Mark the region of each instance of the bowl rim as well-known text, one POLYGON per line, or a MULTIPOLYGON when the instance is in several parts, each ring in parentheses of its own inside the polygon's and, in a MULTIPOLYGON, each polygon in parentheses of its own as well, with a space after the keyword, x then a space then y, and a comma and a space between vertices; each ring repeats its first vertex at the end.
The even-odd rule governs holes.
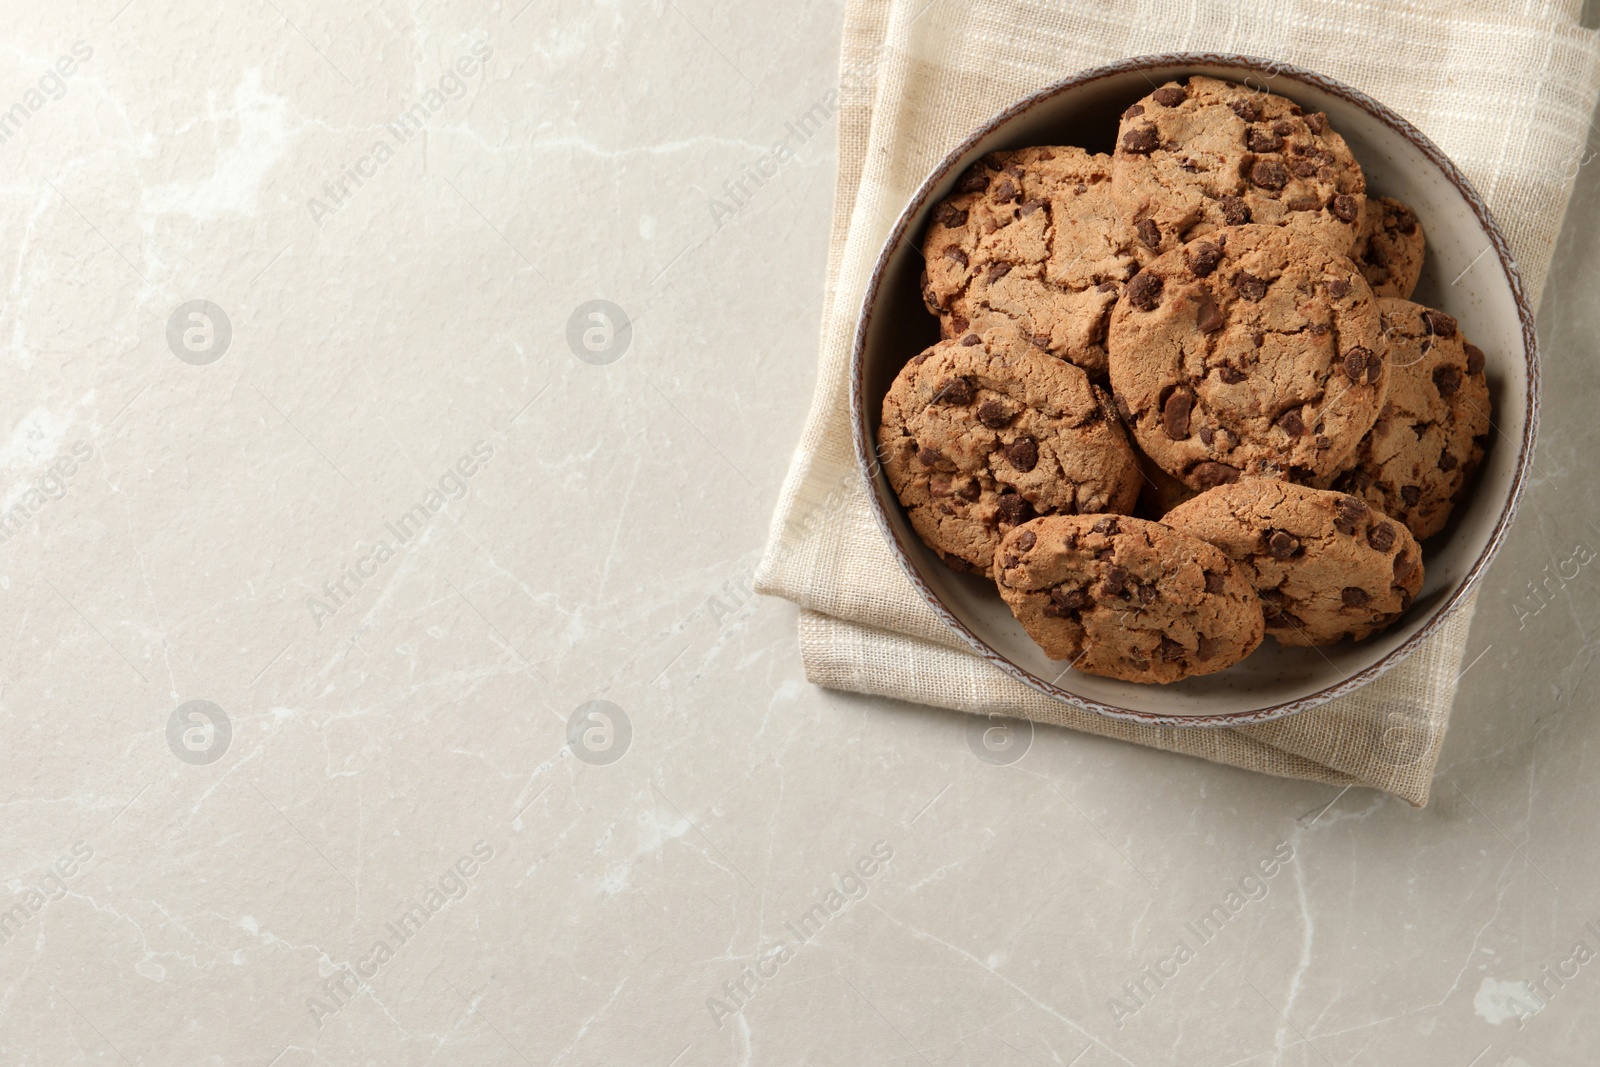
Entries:
POLYGON ((1205 52, 1173 52, 1141 55, 1083 70, 1037 91, 992 115, 959 143, 927 175, 897 219, 879 253, 862 297, 851 356, 850 413, 856 462, 873 515, 906 576, 934 612, 980 656, 1038 692, 1066 704, 1115 719, 1168 727, 1216 727, 1266 722, 1313 708, 1363 687, 1410 656, 1456 612, 1499 551, 1526 488, 1540 409, 1540 359, 1532 307, 1506 237, 1480 194, 1443 151, 1411 123, 1370 96, 1338 80, 1292 64, 1249 55, 1205 52), (1104 78, 1155 69, 1187 66, 1231 69, 1246 74, 1283 75, 1357 106, 1404 137, 1445 175, 1474 213, 1507 278, 1520 319, 1527 376, 1524 426, 1509 494, 1479 557, 1417 632, 1375 662, 1339 682, 1302 697, 1244 711, 1209 715, 1168 715, 1103 703, 1074 694, 1038 677, 1006 658, 963 623, 928 585, 895 532, 875 483, 880 464, 871 435, 865 395, 866 348, 872 322, 889 264, 915 224, 920 224, 934 191, 973 148, 1011 120, 1049 99, 1104 78))

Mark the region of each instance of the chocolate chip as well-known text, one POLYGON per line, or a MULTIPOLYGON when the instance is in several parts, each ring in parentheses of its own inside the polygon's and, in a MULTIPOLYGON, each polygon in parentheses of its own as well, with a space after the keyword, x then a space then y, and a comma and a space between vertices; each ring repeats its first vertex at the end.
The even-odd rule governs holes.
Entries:
POLYGON ((997 400, 985 400, 978 407, 978 421, 993 430, 998 430, 1015 417, 1005 409, 1005 405, 997 400))
POLYGON ((1445 338, 1454 337, 1457 331, 1457 321, 1451 316, 1441 311, 1429 309, 1423 312, 1421 316, 1430 333, 1445 338))
POLYGON ((1012 270, 1012 264, 997 262, 991 264, 987 270, 986 279, 987 283, 992 284, 1002 278, 1012 270))
POLYGON ((1167 637, 1162 637, 1159 647, 1159 653, 1162 659, 1167 662, 1174 662, 1183 658, 1187 651, 1183 645, 1167 637))
POLYGON ((998 518, 1010 526, 1019 526, 1035 517, 1034 510, 1027 500, 1014 490, 1006 490, 1000 494, 997 503, 998 518))
POLYGON ((1220 380, 1227 384, 1236 384, 1242 382, 1246 379, 1245 373, 1231 366, 1225 365, 1219 368, 1218 373, 1220 380))
POLYGON ((1146 113, 1143 104, 1135 103, 1125 110, 1122 114, 1122 119, 1130 119, 1138 117, 1146 113))
POLYGON ((1153 219, 1147 218, 1137 223, 1135 229, 1140 240, 1148 248, 1153 250, 1159 247, 1161 239, 1161 234, 1158 226, 1153 219))
POLYGON ((1117 291, 1120 287, 1115 281, 1108 281, 1101 283, 1095 287, 1095 292, 1105 293, 1117 291))
POLYGON ((1225 580, 1222 575, 1214 572, 1206 571, 1204 574, 1205 588, 1208 593, 1219 593, 1223 591, 1225 587, 1225 580))
POLYGON ((1346 194, 1338 194, 1331 201, 1329 207, 1332 213, 1344 222, 1351 223, 1356 221, 1360 213, 1360 208, 1354 197, 1346 194))
POLYGON ((1025 552, 1031 549, 1035 544, 1037 539, 1034 531, 1023 529, 1016 536, 1015 543, 1018 549, 1025 552))
POLYGON ((929 446, 921 446, 917 452, 917 459, 925 467, 934 467, 944 459, 942 452, 936 448, 929 446))
POLYGON ((974 398, 974 390, 970 381, 963 377, 954 377, 945 380, 938 385, 932 397, 932 402, 962 405, 970 403, 974 398))
POLYGON ((1100 595, 1109 597, 1121 595, 1126 587, 1127 574, 1126 570, 1118 566, 1112 566, 1107 571, 1099 590, 1100 595))
POLYGON ((1440 395, 1447 398, 1453 395, 1459 390, 1462 378, 1461 371, 1454 367, 1445 366, 1436 368, 1433 372, 1432 378, 1440 395))
POLYGON ((1157 275, 1141 271, 1128 285, 1125 292, 1126 299, 1136 308, 1145 311, 1152 311, 1160 304, 1163 285, 1162 279, 1157 275))
MULTIPOLYGON (((1294 175, 1303 178, 1310 178, 1316 176, 1318 169, 1316 164, 1309 160, 1301 160, 1294 163, 1291 169, 1294 175)), ((1321 206, 1313 199, 1312 206, 1321 206)), ((1296 210, 1308 210, 1306 209, 1296 208, 1296 210)))
POLYGON ((1380 552, 1386 552, 1393 547, 1397 536, 1394 526, 1388 522, 1380 522, 1368 531, 1368 541, 1371 547, 1380 552))
POLYGON ((957 494, 967 501, 972 502, 978 500, 982 493, 982 484, 976 479, 971 479, 963 485, 957 490, 957 494))
POLYGON ((968 170, 958 182, 956 187, 959 192, 968 193, 978 192, 987 188, 989 183, 989 177, 976 166, 968 170))
POLYGON ((1190 435, 1190 416, 1195 398, 1193 390, 1187 386, 1177 386, 1162 405, 1162 421, 1166 435, 1173 440, 1184 440, 1190 435))
POLYGON ((967 267, 969 263, 966 253, 958 246, 953 244, 946 247, 943 252, 945 258, 955 261, 962 267, 967 267))
POLYGON ((920 353, 910 361, 912 365, 920 366, 922 364, 929 358, 930 352, 925 351, 925 352, 920 353))
POLYGON ((1213 443, 1214 435, 1214 431, 1212 427, 1208 425, 1202 425, 1198 431, 1198 435, 1203 444, 1209 447, 1213 443))
POLYGON ((1092 531, 1096 533, 1109 536, 1117 534, 1119 530, 1119 525, 1115 517, 1108 516, 1097 521, 1092 527, 1092 531))
POLYGON ((1065 618, 1087 606, 1091 602, 1083 590, 1078 588, 1068 589, 1063 586, 1056 586, 1049 591, 1050 602, 1044 607, 1044 614, 1052 617, 1065 618))
POLYGON ((1032 335, 1030 339, 1031 343, 1036 347, 1042 350, 1049 351, 1051 343, 1051 337, 1047 334, 1040 333, 1032 335))
POLYGON ((1417 225, 1417 219, 1414 213, 1409 208, 1402 206, 1393 207, 1385 216, 1384 221, 1385 228, 1394 230, 1402 234, 1409 235, 1415 232, 1417 225))
POLYGON ((1290 409, 1282 414, 1277 421, 1277 425, 1292 437, 1300 437, 1305 431, 1305 426, 1300 412, 1295 409, 1290 409))
POLYGON ((1159 145, 1159 136, 1153 127, 1146 126, 1136 129, 1130 130, 1123 135, 1121 142, 1123 149, 1130 153, 1141 154, 1149 154, 1159 145))
POLYGON ((935 213, 935 219, 939 224, 951 228, 963 226, 968 220, 968 211, 957 207, 952 203, 946 202, 941 204, 935 213))
POLYGON ((1228 195, 1219 198, 1218 202, 1223 214, 1224 222, 1229 225, 1242 225, 1251 222, 1251 212, 1246 202, 1238 196, 1228 195))
POLYGON ((1125 398, 1119 394, 1113 393, 1112 399, 1114 407, 1122 420, 1131 422, 1133 418, 1132 412, 1125 398))
POLYGON ((1325 128, 1326 122, 1326 116, 1320 112, 1314 112, 1305 116, 1306 125, 1315 133, 1321 134, 1325 128))
POLYGON ((1184 89, 1175 85, 1166 85, 1155 91, 1152 98, 1164 107, 1175 107, 1187 100, 1187 94, 1184 89))
POLYGON ((1252 152, 1276 152, 1280 150, 1283 144, 1282 137, 1264 128, 1258 127, 1251 127, 1246 133, 1246 147, 1252 152))
POLYGON ((1351 287, 1347 281, 1341 278, 1332 280, 1328 285, 1328 291, 1330 296, 1334 299, 1341 299, 1349 294, 1351 287))
POLYGON ((1295 628, 1297 629, 1303 627, 1303 621, 1297 616, 1291 613, 1275 609, 1265 612, 1264 617, 1265 626, 1270 629, 1295 628))
POLYGON ((1410 506, 1414 506, 1420 501, 1421 493, 1420 487, 1415 485, 1406 485, 1401 487, 1400 491, 1400 495, 1405 503, 1410 506))
POLYGON ((1260 301, 1265 295, 1267 287, 1267 282, 1247 272, 1240 272, 1233 280, 1233 285, 1242 298, 1252 301, 1260 301))
POLYGON ((1255 122, 1259 116, 1259 110, 1253 101, 1241 98, 1230 101, 1229 106, 1240 118, 1247 122, 1255 122))
POLYGON ((981 344, 981 338, 976 333, 969 333, 961 339, 961 345, 967 347, 975 346, 981 344))
POLYGON ((1001 203, 1005 203, 1017 199, 1020 194, 1017 185, 1009 178, 1003 178, 995 188, 993 192, 994 198, 1001 203))
POLYGON ((1222 328, 1224 324, 1224 317, 1219 307, 1209 294, 1201 297, 1198 307, 1196 323, 1199 330, 1204 333, 1213 333, 1222 328))
POLYGON ((1020 211, 1021 217, 1026 217, 1042 209, 1044 202, 1037 199, 1031 199, 1022 204, 1020 211))
POLYGON ((1319 210, 1321 206, 1318 200, 1312 197, 1299 197, 1287 202, 1287 206, 1289 210, 1298 212, 1319 210))
POLYGON ((1268 552, 1274 559, 1285 560, 1291 557, 1299 547, 1298 540, 1283 530, 1273 531, 1267 541, 1268 552))
POLYGON ((1482 374, 1486 364, 1486 357, 1483 350, 1468 342, 1464 346, 1466 357, 1466 367, 1469 374, 1482 374))
POLYGON ((1358 346, 1349 350, 1345 355, 1343 361, 1343 369, 1345 374, 1350 381, 1357 384, 1361 383, 1367 373, 1369 365, 1372 359, 1372 353, 1364 347, 1358 346))
POLYGON ((1379 353, 1370 353, 1367 361, 1365 381, 1368 385, 1376 383, 1382 374, 1383 366, 1383 356, 1379 353))
POLYGON ((1204 635, 1199 635, 1197 641, 1197 649, 1195 653, 1196 661, 1208 661, 1214 657, 1218 650, 1219 642, 1214 638, 1204 635))
POLYGON ((1225 464, 1213 461, 1203 461, 1189 470, 1189 478, 1202 490, 1236 482, 1240 476, 1240 470, 1225 464))
POLYGON ((1402 583, 1415 570, 1416 564, 1407 552, 1403 551, 1396 555, 1393 564, 1394 580, 1402 583))
POLYGON ((1459 462, 1455 456, 1447 452, 1445 452, 1440 455, 1437 465, 1441 471, 1450 471, 1458 468, 1459 462))
POLYGON ((1369 595, 1366 591, 1358 587, 1344 587, 1341 591, 1341 598, 1345 606, 1352 607, 1362 607, 1368 603, 1369 595))
POLYGON ((1294 132, 1295 129, 1294 124, 1286 119, 1280 119, 1273 123, 1273 131, 1282 136, 1287 136, 1294 132))
POLYGON ((1004 452, 1009 463, 1020 472, 1027 473, 1036 467, 1039 456, 1037 444, 1031 437, 1020 437, 1005 447, 1004 452))
POLYGON ((1188 264, 1192 273, 1199 277, 1209 276, 1215 269, 1222 257, 1222 251, 1217 245, 1197 243, 1189 249, 1187 256, 1188 264))
POLYGON ((1280 190, 1287 184, 1289 177, 1287 169, 1280 162, 1269 160, 1260 160, 1253 165, 1250 172, 1250 181, 1258 187, 1271 190, 1280 190))
POLYGON ((1353 534, 1357 525, 1368 510, 1367 506, 1364 501, 1352 496, 1343 496, 1337 504, 1333 523, 1337 531, 1347 535, 1353 534))

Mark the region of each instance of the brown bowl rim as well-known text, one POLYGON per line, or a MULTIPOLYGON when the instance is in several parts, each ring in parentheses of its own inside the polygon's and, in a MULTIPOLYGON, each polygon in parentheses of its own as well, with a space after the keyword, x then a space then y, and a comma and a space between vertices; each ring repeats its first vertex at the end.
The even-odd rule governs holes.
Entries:
POLYGON ((856 459, 874 517, 906 575, 934 612, 983 658, 1036 691, 1067 704, 1116 719, 1169 727, 1212 727, 1260 723, 1308 710, 1366 685, 1410 656, 1451 617, 1498 553, 1524 493, 1537 430, 1540 401, 1540 361, 1532 308, 1505 235, 1477 190, 1442 151, 1408 121, 1373 98, 1337 80, 1291 64, 1247 55, 1201 52, 1175 52, 1137 56, 1079 72, 1034 93, 993 115, 964 139, 927 176, 897 220, 879 253, 863 297, 852 351, 850 408, 856 459), (1378 660, 1340 682, 1298 699, 1240 712, 1190 716, 1166 715, 1092 701, 1044 681, 1000 654, 956 617, 925 581, 892 527, 875 483, 878 464, 865 403, 865 349, 875 307, 891 258, 914 225, 920 225, 933 192, 967 153, 1002 125, 1046 100, 1104 78, 1154 68, 1225 67, 1250 74, 1286 75, 1359 107, 1400 134, 1441 170, 1473 210, 1508 279, 1521 321, 1527 377, 1525 420, 1511 489, 1491 535, 1476 561, 1419 631, 1378 660))

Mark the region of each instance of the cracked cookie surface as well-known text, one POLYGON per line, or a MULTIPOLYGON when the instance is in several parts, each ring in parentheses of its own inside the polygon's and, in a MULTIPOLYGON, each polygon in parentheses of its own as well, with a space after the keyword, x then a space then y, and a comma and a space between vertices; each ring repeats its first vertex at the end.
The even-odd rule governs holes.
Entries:
POLYGON ((1103 389, 1093 385, 1083 371, 1037 349, 1008 327, 935 344, 903 367, 885 397, 878 436, 879 454, 887 476, 919 536, 951 566, 992 576, 995 548, 1004 532, 1040 515, 1129 511, 1137 499, 1141 478, 1133 451, 1103 389))
POLYGON ((1120 225, 1110 183, 1111 158, 1074 147, 1037 147, 986 155, 957 181, 957 193, 936 207, 924 241, 924 303, 941 320, 942 337, 954 338, 1002 324, 1012 325, 1041 349, 1070 362, 1103 380, 1106 373, 1105 330, 1111 309, 1124 284, 1138 269, 1131 232, 1120 225))
POLYGON ((1485 374, 1486 354, 1466 340, 1453 316, 1406 300, 1390 298, 1377 302, 1387 346, 1391 380, 1387 400, 1375 424, 1358 446, 1351 469, 1321 483, 1359 497, 1406 525, 1419 541, 1443 530, 1454 506, 1482 460, 1490 428, 1490 398, 1485 374))
POLYGON ((1367 200, 1362 223, 1350 255, 1376 296, 1409 299, 1418 283, 1425 255, 1425 237, 1423 229, 1414 212, 1400 201, 1389 197, 1374 197, 1367 200))
POLYGON ((1000 544, 995 565, 1000 594, 1026 631, 1052 659, 1069 661, 1075 670, 1128 681, 1167 683, 1224 670, 1257 648, 1264 633, 1261 607, 1243 572, 1220 550, 1164 525, 1126 516, 1053 516, 1036 519, 1008 533, 1000 544))
POLYGON ((1199 491, 1252 475, 1308 481, 1332 475, 1344 467, 1382 409, 1389 381, 1375 301, 1353 263, 1320 243, 1277 226, 1227 227, 1159 256, 1130 281, 1114 310, 1108 337, 1111 382, 1118 410, 1143 450, 1165 469, 1199 491))
POLYGON ((1125 225, 1133 229, 1149 254, 1159 254, 1220 227, 1249 223, 1280 226, 1321 241, 1336 253, 1350 252, 1365 208, 1365 177, 1347 145, 1321 112, 1308 113, 1288 99, 1218 79, 1194 76, 1183 82, 1168 82, 1127 109, 1121 118, 1113 166, 1113 189, 1125 225))
POLYGON ((1251 478, 1213 489, 1170 511, 1162 522, 1212 545, 1237 563, 1262 601, 1266 630, 1285 646, 1329 645, 1347 637, 1357 641, 1388 627, 1410 606, 1424 579, 1420 548, 1405 526, 1353 496, 1279 481, 1251 478))

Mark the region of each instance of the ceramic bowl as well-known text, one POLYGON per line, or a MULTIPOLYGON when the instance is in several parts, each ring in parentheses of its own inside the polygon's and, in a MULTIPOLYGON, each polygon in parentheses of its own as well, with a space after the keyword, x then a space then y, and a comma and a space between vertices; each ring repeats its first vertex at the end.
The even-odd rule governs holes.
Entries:
POLYGON ((860 313, 852 366, 852 417, 857 458, 878 520, 911 581, 936 612, 980 655, 1041 693, 1101 714, 1159 725, 1210 726, 1259 722, 1303 711, 1360 687, 1403 661, 1455 611, 1498 551, 1523 489, 1537 425, 1539 384, 1534 315, 1504 236, 1477 191, 1433 142, 1381 103, 1328 77, 1275 62, 1239 56, 1184 53, 1139 57, 1080 73, 1005 109, 973 133, 929 174, 900 216, 877 261, 860 313), (1445 530, 1423 544, 1427 580, 1408 612, 1390 629, 1368 641, 1310 649, 1283 648, 1269 637, 1250 657, 1226 671, 1165 686, 1128 683, 1086 674, 1046 657, 1016 622, 989 581, 948 569, 916 536, 876 460, 875 444, 883 396, 902 365, 938 338, 937 322, 921 305, 921 244, 931 210, 950 193, 958 177, 985 152, 1059 143, 1110 153, 1122 110, 1169 79, 1196 74, 1235 80, 1289 98, 1309 111, 1323 111, 1363 165, 1369 195, 1393 195, 1414 208, 1427 234, 1426 262, 1413 299, 1456 316, 1465 335, 1486 352, 1494 427, 1484 465, 1445 530))

